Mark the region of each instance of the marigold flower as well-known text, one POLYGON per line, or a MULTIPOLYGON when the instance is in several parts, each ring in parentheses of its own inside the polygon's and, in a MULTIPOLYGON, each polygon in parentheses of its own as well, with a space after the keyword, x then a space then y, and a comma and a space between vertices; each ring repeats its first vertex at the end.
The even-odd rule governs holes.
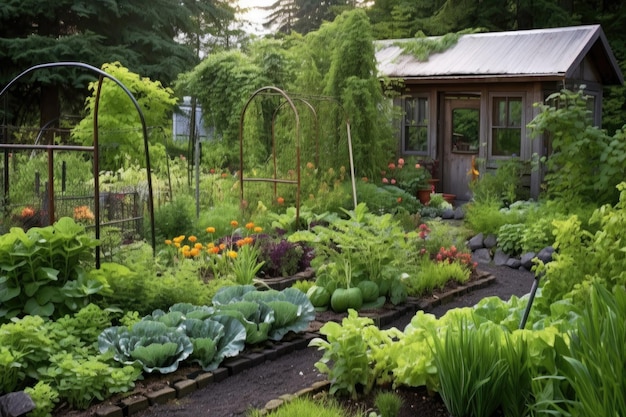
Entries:
POLYGON ((195 249, 201 249, 203 248, 203 244, 198 242, 199 243, 195 243, 194 248, 195 249))
POLYGON ((180 242, 175 242, 174 245, 176 248, 180 248, 181 246, 180 242))
POLYGON ((207 233, 211 234, 215 233, 216 230, 215 227, 212 227, 210 226, 205 229, 207 233))
POLYGON ((236 245, 239 247, 241 247, 245 245, 246 243, 245 239, 240 239, 236 241, 236 245))
POLYGON ((216 246, 214 246, 207 249, 207 253, 212 254, 218 254, 220 250, 220 248, 216 246))
POLYGON ((279 197, 277 198, 277 202, 279 205, 283 205, 285 201, 283 197, 279 197))
POLYGON ((253 222, 248 222, 247 224, 246 222, 245 228, 249 230, 252 230, 255 226, 253 222))
POLYGON ((184 245, 183 247, 182 245, 182 250, 184 251, 188 251, 190 250, 190 246, 188 245, 184 245))
POLYGON ((263 228, 258 226, 256 228, 255 226, 253 231, 256 233, 261 233, 263 230, 263 228))
POLYGON ((226 248, 226 244, 225 243, 221 243, 220 245, 219 243, 219 248, 220 250, 224 250, 226 248))
POLYGON ((238 255, 236 251, 232 251, 232 250, 227 252, 228 258, 229 256, 232 260, 233 259, 237 258, 238 255))
POLYGON ((193 257, 197 257, 200 253, 200 248, 198 248, 194 247, 194 248, 190 250, 190 255, 193 257))
POLYGON ((172 244, 172 240, 168 239, 166 239, 164 243, 167 245, 171 245, 172 244))
POLYGON ((235 220, 232 220, 230 223, 231 226, 235 228, 238 227, 239 223, 235 220))
POLYGON ((172 239, 176 243, 180 243, 185 239, 185 235, 181 235, 172 239))
POLYGON ((250 244, 254 243, 254 238, 253 238, 249 236, 243 239, 245 244, 250 244))
POLYGON ((197 241, 197 237, 192 235, 192 237, 191 235, 188 239, 191 243, 195 243, 197 241))
POLYGON ((211 242, 207 244, 207 248, 211 248, 215 247, 215 244, 212 242, 211 242))

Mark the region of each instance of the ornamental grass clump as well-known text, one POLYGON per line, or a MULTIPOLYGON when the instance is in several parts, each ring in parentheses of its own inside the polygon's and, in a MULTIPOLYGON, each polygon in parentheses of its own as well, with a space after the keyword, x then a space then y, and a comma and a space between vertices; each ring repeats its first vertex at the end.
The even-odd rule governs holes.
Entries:
POLYGON ((501 343, 502 331, 499 327, 487 325, 476 327, 467 320, 461 320, 448 329, 444 337, 432 337, 435 362, 439 378, 440 388, 439 392, 443 401, 452 417, 463 417, 467 416, 482 417, 490 417, 500 405, 500 399, 505 386, 507 371, 507 364, 494 349, 501 343))

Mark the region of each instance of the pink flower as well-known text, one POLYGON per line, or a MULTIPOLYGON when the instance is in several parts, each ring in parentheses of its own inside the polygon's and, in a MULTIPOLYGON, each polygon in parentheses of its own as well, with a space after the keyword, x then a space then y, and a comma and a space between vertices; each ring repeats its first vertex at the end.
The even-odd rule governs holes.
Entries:
POLYGON ((389 183, 389 181, 386 177, 382 179, 382 182, 385 184, 389 183))
POLYGON ((395 179, 391 179, 391 184, 395 184, 394 185, 396 184, 396 180, 395 179))
POLYGON ((398 159, 398 164, 399 166, 403 166, 405 162, 406 161, 402 158, 398 159))

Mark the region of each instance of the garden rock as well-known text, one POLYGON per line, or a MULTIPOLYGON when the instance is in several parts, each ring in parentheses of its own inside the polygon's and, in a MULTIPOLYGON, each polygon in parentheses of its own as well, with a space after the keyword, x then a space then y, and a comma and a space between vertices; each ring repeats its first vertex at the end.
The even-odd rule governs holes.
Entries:
POLYGON ((455 212, 454 210, 450 208, 447 208, 443 210, 441 214, 441 218, 447 220, 454 219, 455 217, 455 212))
POLYGON ((493 234, 490 234, 484 238, 483 244, 486 248, 490 249, 496 246, 497 244, 497 236, 493 234))
POLYGON ((0 417, 19 417, 24 416, 31 411, 35 409, 35 404, 29 395, 22 391, 18 391, 4 395, 0 397, 0 417))
POLYGON ((519 269, 521 266, 521 262, 519 259, 515 258, 509 258, 505 264, 508 267, 514 269, 519 269))
POLYGON ((509 259, 509 255, 504 252, 500 249, 497 249, 494 255, 493 260, 495 265, 498 266, 502 266, 506 264, 509 259))
POLYGON ((480 249, 484 248, 484 237, 482 233, 479 233, 473 237, 469 240, 468 245, 471 251, 476 251, 480 249))
POLYGON ((544 263, 548 263, 552 261, 552 256, 554 252, 554 248, 552 246, 548 246, 543 249, 537 254, 537 258, 543 262, 544 263))
POLYGON ((520 259, 521 265, 523 268, 530 271, 532 268, 533 264, 533 260, 536 256, 535 252, 529 252, 524 254, 523 254, 520 259))
POLYGON ((490 264, 491 262, 491 253, 489 249, 483 248, 481 248, 474 251, 472 256, 474 261, 480 264, 490 264))
POLYGON ((465 213, 465 211, 460 207, 459 207, 455 209, 454 214, 454 219, 459 220, 460 220, 464 219, 465 213))

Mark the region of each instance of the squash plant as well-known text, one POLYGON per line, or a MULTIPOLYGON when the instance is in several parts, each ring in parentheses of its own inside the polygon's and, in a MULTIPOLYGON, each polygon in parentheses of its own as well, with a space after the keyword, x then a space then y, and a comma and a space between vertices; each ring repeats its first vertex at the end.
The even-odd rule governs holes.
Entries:
POLYGON ((316 256, 310 264, 316 271, 316 286, 327 291, 316 288, 310 291, 315 308, 322 309, 329 306, 323 304, 330 293, 330 306, 336 311, 345 311, 350 308, 356 309, 381 306, 388 297, 392 303, 399 304, 407 298, 406 289, 400 279, 402 272, 402 263, 406 258, 404 254, 414 251, 411 236, 416 237, 415 232, 406 233, 390 213, 380 216, 370 213, 366 205, 362 202, 353 211, 343 210, 347 218, 335 218, 327 225, 318 225, 309 230, 296 232, 289 236, 289 240, 295 242, 306 242, 315 248, 316 256))

